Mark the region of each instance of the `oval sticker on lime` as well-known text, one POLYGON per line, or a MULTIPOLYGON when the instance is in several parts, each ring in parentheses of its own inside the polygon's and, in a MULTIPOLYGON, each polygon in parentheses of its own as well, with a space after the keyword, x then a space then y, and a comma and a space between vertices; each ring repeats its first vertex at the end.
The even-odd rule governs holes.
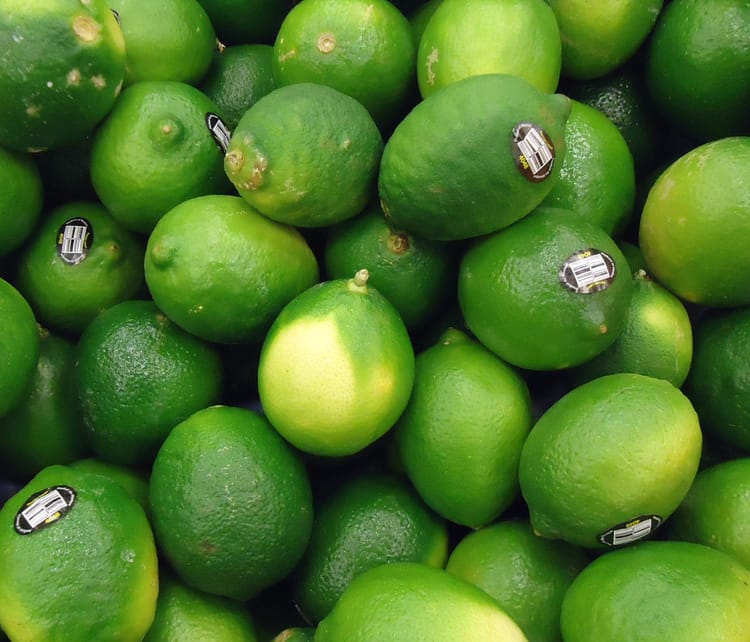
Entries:
POLYGON ((555 157, 555 148, 550 138, 543 129, 529 122, 517 124, 512 130, 511 149, 516 165, 522 175, 531 182, 541 182, 549 176, 553 168, 555 157))
POLYGON ((615 263, 611 256, 605 252, 594 248, 588 248, 579 251, 569 256, 559 270, 559 279, 563 286, 578 294, 589 294, 606 289, 614 281, 616 274, 616 268, 615 263))
POLYGON ((22 535, 28 535, 50 525, 65 516, 75 503, 76 493, 70 486, 59 485, 39 491, 28 498, 16 515, 14 525, 16 532, 22 535))
POLYGON ((58 255, 66 264, 75 265, 81 263, 86 257, 93 243, 93 227, 87 219, 77 217, 66 220, 59 229, 56 242, 58 255))
POLYGON ((648 536, 661 524, 662 520, 658 515, 643 515, 617 525, 607 530, 599 536, 599 541, 604 544, 610 546, 621 546, 641 539, 648 536))

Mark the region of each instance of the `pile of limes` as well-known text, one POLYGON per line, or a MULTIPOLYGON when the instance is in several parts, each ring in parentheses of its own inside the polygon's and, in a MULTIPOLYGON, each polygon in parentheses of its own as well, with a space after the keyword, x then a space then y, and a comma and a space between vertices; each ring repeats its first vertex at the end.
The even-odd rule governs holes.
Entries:
POLYGON ((2 0, 0 18, 0 639, 18 642, 750 642, 750 116, 750 1, 737 0, 2 0))

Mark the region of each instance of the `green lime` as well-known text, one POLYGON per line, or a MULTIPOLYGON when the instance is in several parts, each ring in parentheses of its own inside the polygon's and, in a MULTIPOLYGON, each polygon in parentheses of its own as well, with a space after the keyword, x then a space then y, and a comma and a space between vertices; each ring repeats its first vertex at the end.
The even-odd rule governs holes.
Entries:
POLYGON ((272 44, 282 21, 289 9, 290 2, 281 2, 277 0, 199 0, 211 19, 219 40, 226 45, 240 45, 251 43, 272 44))
POLYGON ((147 470, 134 468, 111 463, 94 457, 87 457, 70 462, 68 466, 73 469, 89 473, 101 475, 118 484, 138 503, 150 520, 150 509, 148 497, 149 493, 147 470))
POLYGON ((528 387, 520 375, 483 346, 459 330, 449 328, 436 344, 417 354, 414 387, 407 407, 394 428, 399 454, 407 475, 426 503, 448 520, 477 529, 493 521, 514 502, 518 495, 518 464, 522 447, 532 425, 532 406, 528 387))
POLYGON ((379 172, 379 193, 383 210, 394 228, 403 229, 428 239, 455 240, 477 236, 501 229, 526 215, 543 200, 558 180, 565 147, 563 133, 571 102, 567 97, 543 93, 521 78, 500 73, 471 77, 452 83, 416 105, 398 125, 386 143, 379 172))
POLYGON ((269 420, 282 436, 302 451, 316 455, 339 456, 354 454, 374 442, 391 428, 405 408, 412 390, 414 375, 414 352, 407 330, 397 311, 385 297, 367 284, 369 273, 363 268, 352 278, 331 280, 319 283, 294 298, 280 313, 266 336, 261 352, 258 373, 259 400, 269 420))
POLYGON ((292 571, 304 553, 312 527, 312 496, 306 470, 296 454, 261 415, 238 407, 214 406, 200 410, 173 428, 161 447, 152 468, 150 483, 152 522, 160 550, 180 579, 193 589, 244 601, 281 580, 292 571))
POLYGON ((4 233, 0 239, 0 256, 6 256, 20 247, 28 238, 35 227, 42 211, 44 194, 40 172, 34 159, 28 154, 10 151, 0 148, 0 184, 4 185, 0 197, 0 224, 4 233))
POLYGON ((278 88, 257 101, 244 115, 233 132, 224 161, 225 172, 241 196, 260 212, 273 220, 303 227, 321 227, 352 217, 361 211, 372 198, 383 144, 380 132, 366 109, 355 99, 333 88, 320 84, 301 83, 278 88))
POLYGON ((145 279, 154 301, 175 323, 195 335, 215 343, 260 343, 278 313, 292 298, 317 282, 319 277, 317 260, 306 240, 294 227, 275 222, 263 216, 239 196, 208 195, 187 200, 174 207, 157 223, 148 240, 145 261, 145 279))
POLYGON ((625 545, 651 535, 675 510, 686 496, 696 474, 701 454, 702 436, 698 418, 689 399, 677 388, 665 380, 632 373, 618 373, 597 378, 568 391, 537 420, 523 447, 519 468, 519 480, 522 494, 528 506, 532 527, 543 537, 561 539, 583 547, 605 549, 625 545))

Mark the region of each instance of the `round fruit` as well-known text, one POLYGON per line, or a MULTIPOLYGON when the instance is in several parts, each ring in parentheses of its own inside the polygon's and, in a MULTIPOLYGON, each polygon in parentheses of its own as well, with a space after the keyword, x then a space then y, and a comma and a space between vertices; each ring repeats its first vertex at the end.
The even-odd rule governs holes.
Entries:
POLYGON ((99 312, 115 304, 136 296, 144 284, 143 262, 145 246, 141 239, 121 226, 98 202, 75 202, 65 204, 48 213, 23 248, 17 263, 17 286, 30 303, 41 323, 54 330, 77 337, 99 312))
POLYGON ((27 154, 14 152, 0 148, 0 183, 3 187, 0 197, 0 225, 3 231, 0 241, 0 257, 8 255, 22 245, 30 235, 40 217, 43 204, 43 188, 39 170, 34 160, 27 154))
POLYGON ((91 456, 71 462, 68 466, 79 471, 101 475, 118 484, 140 505, 150 520, 150 507, 148 501, 149 488, 148 483, 148 470, 138 469, 111 463, 91 456))
POLYGON ((65 466, 50 466, 43 469, 0 508, 0 549, 0 625, 12 640, 54 640, 62 636, 70 640, 116 640, 124 642, 141 642, 154 618, 158 589, 158 564, 153 535, 143 510, 119 485, 99 475, 78 471, 65 466))
POLYGON ((399 454, 406 473, 425 502, 441 515, 452 522, 476 528, 494 521, 518 496, 518 465, 521 449, 532 425, 532 406, 528 388, 518 373, 488 350, 459 330, 448 329, 436 344, 417 355, 414 388, 407 407, 394 428, 399 454))
POLYGON ((153 299, 171 320, 192 334, 218 344, 260 343, 278 313, 292 298, 317 282, 319 277, 317 260, 306 240, 297 229, 265 218, 239 196, 209 195, 184 201, 165 214, 155 227, 148 240, 145 259, 145 279, 153 299))
POLYGON ((303 227, 322 227, 352 217, 362 210, 372 198, 383 142, 378 128, 365 108, 357 100, 331 87, 310 83, 301 83, 278 88, 257 101, 243 116, 232 134, 224 161, 226 174, 242 197, 263 214, 274 220, 303 227))
POLYGON ((575 579, 564 597, 561 616, 562 638, 567 642, 594 642, 645 639, 699 642, 730 641, 745 642, 750 630, 750 571, 725 553, 695 543, 661 541, 640 543, 635 546, 602 555, 586 567, 575 579))
POLYGON ((689 400, 681 391, 665 380, 632 373, 619 373, 598 378, 572 389, 545 411, 535 424, 523 447, 519 467, 519 480, 522 494, 528 506, 532 525, 541 536, 560 539, 588 548, 618 547, 648 536, 670 516, 685 497, 697 472, 701 453, 702 435, 697 416, 689 400))
POLYGON ((226 45, 239 45, 250 43, 272 44, 282 21, 289 9, 289 3, 276 0, 198 0, 209 15, 217 33, 218 39, 226 45))
POLYGON ((38 151, 74 142, 89 133, 111 110, 120 91, 125 74, 125 46, 123 36, 114 16, 105 0, 78 1, 74 0, 5 0, 0 9, 0 146, 15 151, 38 151))
POLYGON ((561 48, 560 33, 555 16, 548 3, 541 0, 444 0, 436 9, 426 25, 419 41, 417 60, 417 74, 420 93, 424 99, 446 85, 470 76, 495 73, 513 75, 524 79, 540 91, 550 93, 557 88, 561 65, 561 48))
POLYGON ((391 428, 405 408, 412 390, 414 375, 414 352, 406 327, 392 304, 381 293, 367 285, 368 272, 360 269, 353 278, 329 280, 315 285, 296 297, 281 311, 267 335, 261 351, 258 373, 259 398, 265 413, 273 426, 296 447, 308 453, 327 456, 340 456, 354 454, 372 443, 391 428))
POLYGON ((245 601, 284 578, 298 563, 308 543, 312 525, 312 495, 306 471, 301 461, 263 417, 249 410, 228 406, 212 406, 199 411, 173 428, 161 447, 153 464, 150 483, 150 503, 156 540, 165 558, 183 582, 197 590, 245 601))
POLYGON ((733 307, 750 303, 750 282, 743 276, 750 271, 750 254, 747 250, 750 239, 750 192, 745 188, 750 182, 750 137, 733 137, 713 141, 694 148, 682 155, 661 173, 648 193, 640 219, 639 244, 651 276, 684 300, 709 306, 733 307))
POLYGON ((486 74, 457 81, 419 103, 399 124, 385 145, 379 173, 379 192, 383 210, 391 225, 429 239, 454 240, 482 235, 505 227, 527 214, 542 201, 557 181, 565 148, 563 133, 571 102, 566 96, 542 93, 522 78, 500 74, 486 74))
POLYGON ((416 640, 429 640, 433 642, 465 642, 490 639, 494 642, 526 642, 526 638, 518 627, 490 596, 472 584, 440 569, 413 562, 394 562, 376 567, 361 574, 351 582, 331 612, 318 626, 315 638, 316 642, 383 642, 412 642, 416 640))
POLYGON ((627 262, 616 244, 602 228, 567 210, 542 206, 511 226, 480 240, 465 252, 459 268, 458 299, 467 325, 481 343, 511 364, 530 370, 551 370, 567 368, 589 360, 609 347, 621 333, 632 294, 633 285, 627 262))
POLYGON ((445 524, 433 512, 428 509, 406 481, 400 478, 370 474, 360 474, 343 483, 330 495, 325 497, 317 508, 310 541, 304 556, 294 573, 292 580, 295 603, 309 621, 317 622, 327 616, 352 579, 369 568, 396 561, 413 561, 440 568, 445 564, 448 550, 448 536, 445 524))
POLYGON ((83 332, 77 346, 77 357, 74 372, 80 407, 89 442, 94 452, 104 460, 125 465, 148 466, 152 461, 160 445, 173 427, 194 412, 217 401, 221 387, 221 365, 219 357, 213 347, 175 325, 150 301, 130 300, 115 305, 100 313, 83 332))

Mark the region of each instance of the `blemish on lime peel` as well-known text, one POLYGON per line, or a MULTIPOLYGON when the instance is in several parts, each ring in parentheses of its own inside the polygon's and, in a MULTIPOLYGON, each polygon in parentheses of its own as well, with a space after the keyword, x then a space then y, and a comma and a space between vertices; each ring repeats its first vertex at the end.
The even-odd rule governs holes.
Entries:
POLYGON ((80 41, 86 44, 93 44, 101 39, 102 25, 93 18, 86 15, 79 15, 74 18, 72 27, 75 35, 80 41))
POLYGON ((320 35, 317 42, 317 48, 321 53, 326 54, 330 53, 334 51, 336 47, 336 39, 333 33, 327 32, 320 35))
POLYGON ((426 61, 427 71, 427 81, 430 85, 434 85, 435 81, 436 75, 433 70, 433 65, 439 61, 438 49, 433 47, 426 61))
POLYGON ((400 233, 392 233, 387 240, 387 246, 389 250, 397 254, 403 254, 411 248, 409 238, 406 234, 400 233))

